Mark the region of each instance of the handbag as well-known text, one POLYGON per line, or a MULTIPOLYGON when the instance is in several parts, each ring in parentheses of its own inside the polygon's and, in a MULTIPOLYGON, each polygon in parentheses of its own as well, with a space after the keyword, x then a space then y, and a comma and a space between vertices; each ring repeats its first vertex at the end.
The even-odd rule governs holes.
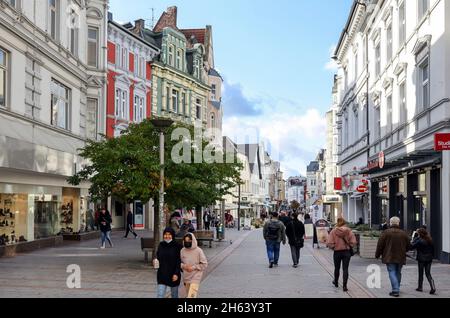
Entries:
POLYGON ((350 247, 349 253, 350 251, 350 256, 353 257, 355 255, 353 247, 351 247, 351 246, 345 238, 343 238, 344 241, 347 246, 350 247))

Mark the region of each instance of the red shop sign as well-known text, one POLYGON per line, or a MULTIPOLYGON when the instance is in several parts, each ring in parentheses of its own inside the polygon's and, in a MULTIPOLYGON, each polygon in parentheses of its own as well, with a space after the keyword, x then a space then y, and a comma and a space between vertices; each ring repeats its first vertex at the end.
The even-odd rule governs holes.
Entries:
POLYGON ((450 149, 450 133, 441 133, 439 134, 435 134, 435 150, 438 151, 449 151, 450 149))
POLYGON ((357 187, 357 191, 360 193, 366 193, 368 191, 368 187, 364 185, 361 185, 357 187))
POLYGON ((337 191, 342 191, 342 178, 335 178, 334 181, 334 190, 337 191))

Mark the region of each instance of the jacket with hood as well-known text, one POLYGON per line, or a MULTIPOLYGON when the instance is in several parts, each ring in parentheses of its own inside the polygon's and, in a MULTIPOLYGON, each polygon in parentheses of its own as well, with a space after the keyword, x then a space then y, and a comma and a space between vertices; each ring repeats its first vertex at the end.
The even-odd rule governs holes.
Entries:
POLYGON ((279 243, 283 242, 283 244, 286 244, 286 228, 284 224, 280 221, 277 219, 271 219, 265 223, 263 230, 263 235, 265 240, 267 241, 271 240, 268 236, 269 236, 269 226, 279 227, 278 228, 278 236, 276 240, 272 240, 279 243))
POLYGON ((406 265, 406 252, 411 248, 410 240, 409 236, 403 230, 396 226, 393 226, 387 230, 383 232, 383 233, 378 242, 375 258, 382 257, 383 264, 397 264, 406 265))
POLYGON ((163 285, 171 287, 176 287, 180 285, 181 277, 181 262, 180 255, 181 245, 175 241, 175 233, 172 228, 169 228, 164 231, 164 233, 170 232, 172 235, 173 240, 169 243, 162 241, 159 246, 156 255, 160 265, 157 274, 157 280, 159 285, 163 285), (173 282, 173 275, 178 275, 178 281, 173 282))
POLYGON ((336 252, 341 251, 347 251, 357 245, 357 241, 355 236, 351 229, 345 226, 341 227, 337 227, 331 231, 328 239, 327 246, 332 249, 336 252))
POLYGON ((204 273, 208 265, 207 259, 202 249, 198 247, 198 244, 194 234, 190 233, 186 235, 190 235, 192 240, 192 247, 188 249, 184 247, 181 251, 181 269, 183 269, 184 277, 184 283, 189 284, 200 284, 204 273), (189 273, 186 269, 187 266, 193 266, 193 271, 189 273))

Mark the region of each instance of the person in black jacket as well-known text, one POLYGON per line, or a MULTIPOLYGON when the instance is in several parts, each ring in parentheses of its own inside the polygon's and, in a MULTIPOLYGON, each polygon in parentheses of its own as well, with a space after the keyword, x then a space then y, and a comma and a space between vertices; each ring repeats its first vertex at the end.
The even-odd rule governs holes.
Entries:
POLYGON ((431 275, 431 268, 434 257, 434 247, 432 239, 426 229, 421 228, 417 230, 418 236, 412 244, 412 249, 417 249, 417 257, 419 273, 418 287, 415 291, 423 292, 423 281, 424 271, 429 282, 431 289, 430 294, 434 295, 436 293, 436 289, 434 281, 431 275))
POLYGON ((129 233, 131 232, 135 237, 136 240, 138 236, 135 232, 133 228, 133 214, 130 210, 127 215, 127 228, 126 233, 124 237, 125 238, 127 238, 129 233))
POLYGON ((304 243, 305 229, 304 225, 298 218, 298 214, 293 212, 292 217, 292 221, 287 224, 286 231, 286 236, 288 237, 290 248, 291 246, 291 252, 294 265, 292 267, 297 268, 299 264, 300 254, 300 250, 304 247, 304 243))
POLYGON ((103 208, 100 213, 98 219, 98 223, 100 228, 101 234, 101 240, 102 246, 101 244, 101 249, 105 249, 105 242, 107 239, 111 247, 113 247, 113 244, 110 237, 112 227, 111 229, 112 218, 110 214, 107 210, 103 208))
POLYGON ((159 246, 156 254, 159 265, 157 276, 158 289, 157 294, 157 298, 165 298, 166 291, 168 287, 171 289, 171 298, 178 298, 178 291, 181 280, 181 258, 180 254, 182 246, 175 241, 175 231, 170 227, 165 229, 163 236, 163 240, 159 246))

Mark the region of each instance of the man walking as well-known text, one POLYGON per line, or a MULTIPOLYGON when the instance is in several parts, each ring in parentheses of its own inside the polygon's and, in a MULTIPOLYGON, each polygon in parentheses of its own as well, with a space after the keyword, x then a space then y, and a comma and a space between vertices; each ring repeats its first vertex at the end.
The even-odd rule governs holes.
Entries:
POLYGON ((263 235, 266 242, 266 247, 270 265, 269 268, 273 268, 273 266, 278 266, 279 257, 280 253, 280 246, 282 241, 284 246, 286 243, 286 229, 283 223, 278 220, 278 213, 274 212, 272 215, 272 219, 264 224, 263 235))
POLYGON ((135 237, 136 240, 138 236, 135 232, 133 228, 133 214, 130 210, 127 215, 127 226, 126 233, 124 237, 125 238, 127 238, 129 233, 131 232, 135 237))
POLYGON ((210 229, 211 219, 211 215, 209 211, 210 210, 206 211, 203 218, 205 230, 209 231, 210 229))
POLYGON ((406 252, 411 248, 410 239, 406 233, 406 232, 400 229, 400 220, 397 216, 390 219, 390 228, 384 231, 378 243, 375 257, 378 258, 382 257, 383 264, 386 264, 392 287, 392 291, 389 296, 395 297, 399 297, 400 293, 400 288, 402 277, 401 273, 403 265, 406 265, 406 252))

